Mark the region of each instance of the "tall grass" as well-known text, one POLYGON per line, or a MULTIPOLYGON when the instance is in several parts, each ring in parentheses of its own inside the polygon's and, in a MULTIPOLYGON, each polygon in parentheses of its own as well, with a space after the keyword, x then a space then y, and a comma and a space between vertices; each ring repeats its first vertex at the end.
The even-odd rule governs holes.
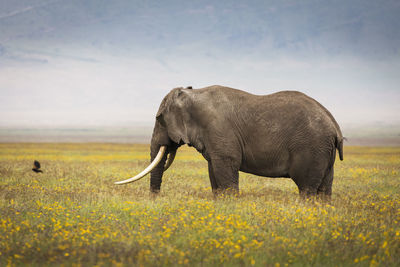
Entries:
POLYGON ((156 198, 149 193, 149 179, 145 178, 133 184, 117 186, 112 183, 131 176, 142 170, 149 162, 149 149, 147 145, 104 144, 0 144, 0 265, 97 265, 101 266, 116 265, 160 266, 165 265, 210 266, 214 265, 297 266, 311 265, 320 266, 400 266, 400 148, 367 148, 345 147, 345 161, 336 163, 332 202, 330 204, 299 200, 296 185, 289 179, 271 179, 240 173, 240 195, 215 197, 211 192, 206 163, 196 151, 185 147, 179 150, 175 161, 164 177, 161 192, 156 198), (31 171, 34 159, 41 161, 43 171, 40 175, 31 171))

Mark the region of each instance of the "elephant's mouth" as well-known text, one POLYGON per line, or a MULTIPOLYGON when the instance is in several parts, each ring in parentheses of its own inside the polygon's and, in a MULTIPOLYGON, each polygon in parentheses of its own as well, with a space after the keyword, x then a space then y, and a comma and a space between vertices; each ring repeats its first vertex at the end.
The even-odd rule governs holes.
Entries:
MULTIPOLYGON (((149 173, 159 164, 163 157, 166 151, 167 147, 168 146, 161 146, 154 160, 150 164, 149 166, 145 168, 142 172, 131 178, 122 181, 116 182, 114 183, 118 185, 130 183, 139 180, 144 177, 149 173)), ((176 150, 174 150, 169 153, 168 158, 164 166, 164 171, 166 171, 172 164, 174 160, 176 154, 176 150)))

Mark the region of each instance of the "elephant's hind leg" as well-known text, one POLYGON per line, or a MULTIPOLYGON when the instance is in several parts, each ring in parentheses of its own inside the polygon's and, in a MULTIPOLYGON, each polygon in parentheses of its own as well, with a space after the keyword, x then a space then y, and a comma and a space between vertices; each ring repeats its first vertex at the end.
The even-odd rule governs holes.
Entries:
POLYGON ((335 167, 331 166, 329 171, 328 171, 321 184, 318 188, 317 193, 318 198, 324 201, 330 201, 331 196, 332 192, 332 188, 334 172, 334 168, 335 167))
POLYGON ((316 157, 319 155, 313 155, 310 153, 297 156, 291 168, 289 173, 291 177, 298 187, 300 196, 303 198, 308 198, 315 197, 321 184, 323 180, 325 175, 326 165, 322 157, 316 157))

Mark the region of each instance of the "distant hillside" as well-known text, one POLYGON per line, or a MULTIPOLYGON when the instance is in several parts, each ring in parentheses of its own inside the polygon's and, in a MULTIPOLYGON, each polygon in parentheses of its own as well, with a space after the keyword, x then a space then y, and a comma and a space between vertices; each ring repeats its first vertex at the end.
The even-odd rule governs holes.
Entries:
MULTIPOLYGON (((122 143, 150 143, 152 131, 152 125, 144 125, 136 127, 100 127, 48 128, 0 128, 0 142, 99 142, 122 143)), ((382 123, 374 125, 346 125, 342 126, 343 135, 347 138, 344 145, 377 146, 400 146, 400 124, 394 125, 387 125, 382 123)))
POLYGON ((129 128, 115 128, 105 127, 83 128, 42 128, 38 129, 30 128, 0 128, 0 142, 98 142, 121 143, 149 143, 150 141, 152 131, 152 127, 142 126, 143 127, 129 128))

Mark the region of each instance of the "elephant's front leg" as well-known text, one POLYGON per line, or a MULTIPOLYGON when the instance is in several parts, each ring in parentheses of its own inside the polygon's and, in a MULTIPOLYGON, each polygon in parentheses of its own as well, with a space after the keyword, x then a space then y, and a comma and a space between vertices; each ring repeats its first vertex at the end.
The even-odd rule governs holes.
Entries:
POLYGON ((236 167, 232 160, 228 158, 212 158, 209 162, 209 175, 212 188, 213 192, 216 193, 224 191, 230 190, 234 192, 238 192, 239 188, 239 167, 236 167))
POLYGON ((208 168, 210 181, 212 189, 213 192, 216 193, 218 189, 218 186, 215 178, 214 171, 212 166, 212 162, 210 161, 208 161, 208 168))

